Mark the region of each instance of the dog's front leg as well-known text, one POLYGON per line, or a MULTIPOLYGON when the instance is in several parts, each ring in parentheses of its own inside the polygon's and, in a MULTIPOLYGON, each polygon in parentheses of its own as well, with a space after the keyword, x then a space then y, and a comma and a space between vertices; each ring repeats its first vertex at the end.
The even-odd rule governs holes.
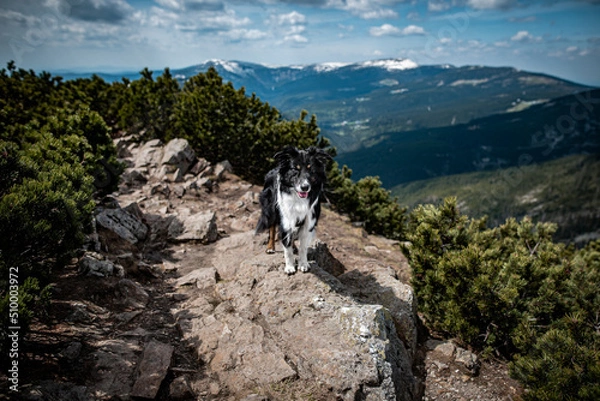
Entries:
POLYGON ((311 231, 307 229, 308 225, 305 225, 302 229, 299 235, 299 247, 298 251, 299 261, 298 266, 300 271, 305 272, 309 271, 310 267, 309 263, 307 259, 307 254, 308 248, 312 240, 313 236, 314 229, 311 231))
POLYGON ((293 234, 290 232, 282 230, 282 243, 284 251, 285 265, 284 272, 288 274, 294 274, 296 271, 295 267, 295 263, 293 249, 293 234))

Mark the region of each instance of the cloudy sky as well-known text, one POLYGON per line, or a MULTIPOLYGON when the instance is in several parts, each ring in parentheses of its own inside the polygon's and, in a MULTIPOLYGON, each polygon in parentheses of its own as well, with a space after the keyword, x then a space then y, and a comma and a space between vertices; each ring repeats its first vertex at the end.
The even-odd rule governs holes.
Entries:
POLYGON ((0 5, 0 63, 16 60, 18 67, 53 71, 62 70, 113 71, 186 67, 210 59, 238 60, 274 65, 308 64, 326 62, 354 62, 383 58, 409 58, 420 65, 434 64, 511 66, 527 70, 547 73, 582 83, 600 86, 600 0, 561 1, 497 0, 253 0, 1 0, 0 5))

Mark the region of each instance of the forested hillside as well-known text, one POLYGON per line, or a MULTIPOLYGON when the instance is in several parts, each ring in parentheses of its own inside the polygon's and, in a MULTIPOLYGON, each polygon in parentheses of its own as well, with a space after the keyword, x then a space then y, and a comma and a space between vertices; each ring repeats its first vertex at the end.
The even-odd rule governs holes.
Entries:
MULTIPOLYGON (((167 69, 156 79, 148 69, 142 70, 140 79, 108 83, 96 76, 66 82, 49 74, 23 70, 11 63, 0 72, 0 293, 2 347, 6 344, 10 300, 9 269, 17 267, 21 281, 18 290, 20 324, 25 328, 28 320, 42 315, 50 292, 47 285, 86 242, 91 231, 96 202, 116 188, 123 166, 117 161, 113 138, 126 134, 135 136, 136 140, 186 138, 196 153, 214 163, 228 159, 237 174, 257 184, 273 163, 272 155, 286 145, 319 146, 335 155, 335 151, 320 134, 316 119, 302 112, 298 119, 286 120, 277 109, 223 81, 215 69, 194 75, 182 87, 167 69)), ((354 183, 351 170, 333 163, 330 167, 327 198, 337 210, 362 223, 365 230, 406 242, 402 245, 412 267, 414 289, 427 326, 449 337, 454 337, 486 356, 511 359, 512 372, 526 387, 525 400, 595 400, 600 398, 600 293, 600 243, 593 241, 580 251, 554 242, 552 236, 556 228, 553 224, 511 219, 489 229, 484 219, 472 219, 461 213, 454 199, 448 199, 441 206, 422 205, 408 215, 374 177, 366 177, 354 183)))

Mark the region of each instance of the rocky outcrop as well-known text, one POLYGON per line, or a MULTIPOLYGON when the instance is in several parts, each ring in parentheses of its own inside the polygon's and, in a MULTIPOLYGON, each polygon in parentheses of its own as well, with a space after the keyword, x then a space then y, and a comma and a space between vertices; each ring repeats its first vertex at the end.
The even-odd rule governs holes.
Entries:
MULTIPOLYGON (((353 299, 348 288, 327 270, 331 266, 319 266, 313 260, 310 274, 301 274, 289 277, 281 273, 282 258, 265 254, 262 244, 251 231, 232 235, 215 243, 213 256, 208 262, 211 267, 193 270, 176 281, 176 285, 190 297, 173 311, 183 337, 196 351, 198 355, 217 377, 220 385, 238 394, 258 386, 290 380, 320 383, 332 399, 413 400, 418 396, 418 383, 412 371, 412 357, 398 335, 393 314, 384 305, 364 304, 353 299), (212 286, 212 269, 217 273, 218 281, 212 286), (206 281, 209 285, 199 284, 198 277, 207 276, 206 281), (191 288, 186 285, 191 282, 198 283, 191 288)), ((335 259, 323 244, 311 253, 314 259, 331 261, 335 259)))
POLYGON ((82 255, 78 263, 79 276, 57 283, 55 300, 64 318, 58 319, 54 330, 61 330, 66 343, 56 348, 62 376, 71 369, 86 376, 61 385, 33 382, 25 399, 44 400, 52 397, 93 400, 128 399, 185 400, 327 400, 411 401, 420 399, 424 389, 418 368, 423 362, 422 349, 451 361, 470 377, 476 376, 479 363, 473 353, 444 343, 428 343, 431 349, 419 347, 415 297, 407 281, 407 265, 395 242, 368 235, 325 207, 319 224, 318 238, 309 251, 310 273, 289 276, 282 271, 283 257, 279 245, 274 256, 264 253, 264 238, 253 233, 259 213, 258 194, 261 188, 243 181, 233 174, 227 161, 214 165, 196 157, 185 140, 175 140, 163 145, 158 139, 138 146, 130 137, 117 140, 117 149, 127 167, 118 192, 100 202, 95 220, 100 245, 82 255), (439 352, 452 351, 448 358, 439 352))

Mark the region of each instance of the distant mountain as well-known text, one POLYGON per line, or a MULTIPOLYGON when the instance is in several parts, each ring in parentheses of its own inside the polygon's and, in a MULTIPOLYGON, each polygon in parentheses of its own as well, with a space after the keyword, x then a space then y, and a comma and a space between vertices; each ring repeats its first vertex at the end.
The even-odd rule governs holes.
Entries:
MULTIPOLYGON (((329 138, 342 154, 375 143, 372 137, 389 132, 399 132, 466 123, 473 119, 524 108, 557 97, 575 93, 589 88, 554 77, 514 69, 478 66, 456 67, 449 65, 420 66, 408 59, 386 59, 354 63, 328 63, 292 66, 270 66, 238 61, 209 60, 201 64, 181 69, 173 69, 171 73, 182 82, 213 66, 224 79, 238 88, 244 87, 248 94, 254 93, 280 110, 289 118, 297 118, 303 109, 316 116, 323 135, 329 138)), ((98 74, 107 81, 120 80, 121 75, 133 80, 140 76, 136 73, 98 74)), ((71 79, 86 75, 64 73, 64 78, 71 79)), ((163 71, 155 71, 156 77, 163 71)))
POLYGON ((473 120, 468 123, 436 128, 421 129, 408 132, 390 132, 373 138, 375 145, 339 155, 338 161, 351 167, 354 173, 353 178, 374 175, 380 176, 385 187, 389 188, 409 182, 476 171, 488 171, 543 162, 574 154, 591 154, 600 153, 600 89, 558 98, 514 112, 498 114, 473 120))
POLYGON ((355 63, 328 63, 299 66, 273 67, 236 61, 211 60, 196 66, 172 72, 183 80, 213 66, 225 80, 232 82, 236 88, 242 87, 278 108, 289 118, 297 118, 303 109, 316 116, 323 133, 342 153, 373 144, 373 137, 381 133, 408 131, 466 123, 476 118, 517 110, 558 97, 588 89, 587 87, 546 75, 532 73, 515 69, 478 66, 456 67, 449 65, 420 66, 408 59, 387 59, 355 63))

